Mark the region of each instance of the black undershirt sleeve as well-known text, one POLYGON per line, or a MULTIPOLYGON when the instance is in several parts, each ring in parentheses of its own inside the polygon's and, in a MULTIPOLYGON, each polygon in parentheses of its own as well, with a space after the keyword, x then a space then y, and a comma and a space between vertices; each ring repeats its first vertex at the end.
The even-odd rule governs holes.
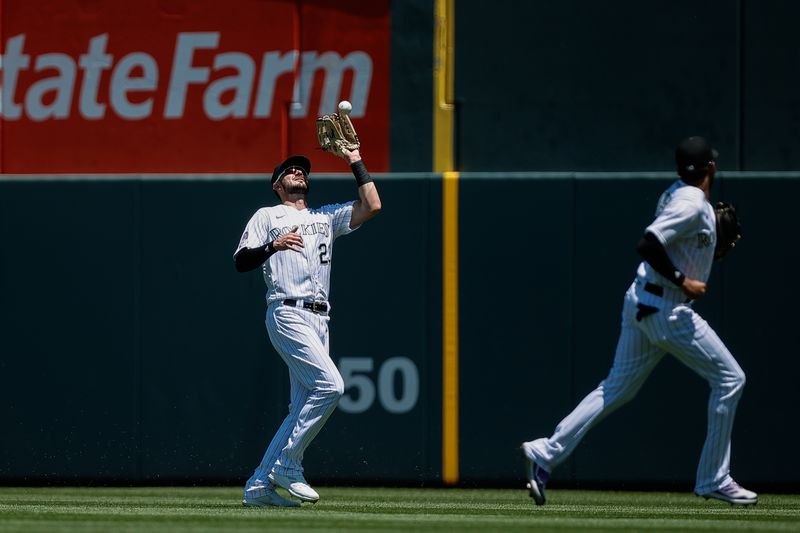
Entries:
POLYGON ((259 267, 272 255, 276 252, 271 241, 263 246, 255 248, 244 248, 240 250, 234 255, 235 267, 238 272, 247 272, 255 269, 259 267))
POLYGON ((637 245, 637 251, 654 270, 669 280, 680 288, 686 276, 678 270, 669 258, 664 247, 654 234, 646 232, 637 245))

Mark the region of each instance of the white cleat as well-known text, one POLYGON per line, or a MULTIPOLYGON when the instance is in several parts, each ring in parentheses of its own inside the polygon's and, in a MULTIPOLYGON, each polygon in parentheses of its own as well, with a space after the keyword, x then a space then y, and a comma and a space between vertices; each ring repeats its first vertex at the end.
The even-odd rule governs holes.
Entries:
POLYGON ((755 505, 758 501, 758 496, 756 493, 743 488, 736 481, 732 481, 723 487, 714 491, 700 495, 706 499, 712 498, 727 502, 731 504, 746 505, 755 505))
POLYGON ((271 472, 268 477, 275 484, 287 490, 289 494, 307 502, 316 503, 319 499, 319 495, 307 482, 302 476, 292 477, 287 476, 273 472, 271 472))
POLYGON ((242 503, 245 507, 299 507, 300 503, 284 498, 277 493, 272 487, 260 487, 246 490, 242 503))

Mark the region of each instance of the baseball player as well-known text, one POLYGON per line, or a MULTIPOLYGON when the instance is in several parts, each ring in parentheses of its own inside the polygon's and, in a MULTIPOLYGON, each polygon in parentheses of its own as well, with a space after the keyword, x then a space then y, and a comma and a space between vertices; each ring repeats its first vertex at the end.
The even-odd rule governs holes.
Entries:
POLYGON ((358 184, 358 201, 310 208, 306 200, 309 188, 310 161, 302 156, 289 157, 274 169, 271 182, 280 204, 259 209, 248 222, 234 256, 237 271, 244 272, 261 267, 267 287, 266 326, 271 343, 288 367, 290 378, 290 401, 288 414, 276 432, 257 468, 245 485, 243 504, 247 506, 300 506, 298 502, 281 497, 274 487, 283 487, 290 495, 307 502, 316 502, 320 497, 304 478, 302 462, 304 452, 334 410, 344 390, 343 379, 329 355, 330 270, 332 265, 334 240, 353 231, 380 211, 381 203, 376 187, 361 159, 359 150, 345 151, 340 156, 348 161, 358 184))
POLYGON ((679 144, 676 151, 677 171, 680 178, 663 193, 658 202, 655 219, 646 229, 636 249, 645 260, 639 265, 635 279, 625 294, 620 335, 612 367, 607 377, 557 426, 553 436, 522 443, 530 494, 537 505, 545 504, 545 486, 553 469, 567 458, 590 428, 633 397, 665 353, 670 353, 706 380, 710 386, 707 434, 696 475, 695 493, 706 498, 714 498, 734 504, 748 505, 757 503, 757 494, 738 485, 730 475, 729 468, 731 434, 736 407, 745 383, 745 375, 730 352, 707 322, 692 309, 692 302, 704 295, 714 256, 716 234, 714 210, 708 200, 716 171, 717 152, 702 137, 690 137, 679 144))

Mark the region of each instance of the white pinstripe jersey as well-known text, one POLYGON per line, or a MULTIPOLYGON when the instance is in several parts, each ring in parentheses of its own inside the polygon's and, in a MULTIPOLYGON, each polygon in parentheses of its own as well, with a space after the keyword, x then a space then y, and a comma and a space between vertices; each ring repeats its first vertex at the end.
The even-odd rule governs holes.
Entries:
POLYGON ((330 292, 330 273, 334 239, 351 232, 350 224, 354 202, 339 204, 331 204, 320 207, 300 210, 284 205, 261 208, 250 219, 240 240, 237 250, 260 247, 286 233, 296 226, 305 246, 298 252, 287 250, 275 252, 261 267, 267 287, 266 299, 269 303, 289 298, 310 301, 328 301, 330 292))
MULTIPOLYGON (((656 209, 656 218, 644 231, 654 234, 665 248, 668 256, 675 266, 688 277, 704 282, 708 279, 712 267, 716 237, 716 220, 714 210, 702 190, 678 180, 662 193, 656 209)), ((641 263, 638 270, 640 276, 666 288, 675 288, 674 284, 659 274, 646 262, 641 263)))

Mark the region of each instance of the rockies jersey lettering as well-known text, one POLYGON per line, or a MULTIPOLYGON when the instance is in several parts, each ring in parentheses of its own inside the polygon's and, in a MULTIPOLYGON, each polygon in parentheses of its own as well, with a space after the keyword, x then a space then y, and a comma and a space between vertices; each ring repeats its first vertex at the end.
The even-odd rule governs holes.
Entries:
POLYGON ((330 268, 333 255, 333 242, 337 237, 351 233, 350 222, 354 202, 340 204, 331 204, 320 207, 300 210, 284 205, 261 208, 251 217, 240 240, 237 250, 260 247, 297 228, 297 233, 303 237, 304 247, 298 252, 291 250, 280 251, 272 255, 262 266, 262 272, 267 288, 266 298, 269 303, 290 298, 309 301, 328 301, 330 294, 330 268))
POLYGON ((273 228, 269 233, 272 241, 281 236, 291 232, 293 229, 297 228, 298 234, 305 236, 307 235, 322 234, 327 237, 330 233, 330 224, 326 223, 316 223, 312 224, 303 224, 299 226, 284 226, 280 228, 273 228))

